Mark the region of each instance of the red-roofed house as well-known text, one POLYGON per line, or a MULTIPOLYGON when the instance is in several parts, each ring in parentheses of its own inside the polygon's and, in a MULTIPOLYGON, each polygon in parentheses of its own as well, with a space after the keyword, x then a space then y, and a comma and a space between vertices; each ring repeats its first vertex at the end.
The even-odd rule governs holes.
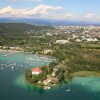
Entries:
POLYGON ((51 79, 48 78, 42 82, 46 85, 51 82, 51 79))
POLYGON ((41 69, 38 67, 34 68, 32 70, 32 75, 37 75, 41 73, 41 69))

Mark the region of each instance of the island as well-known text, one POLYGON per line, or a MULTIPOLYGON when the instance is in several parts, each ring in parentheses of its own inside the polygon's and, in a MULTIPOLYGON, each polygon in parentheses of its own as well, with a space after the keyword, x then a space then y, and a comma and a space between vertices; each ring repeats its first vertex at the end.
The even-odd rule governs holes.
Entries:
POLYGON ((62 65, 58 65, 58 63, 56 62, 52 62, 48 65, 50 66, 35 67, 34 68, 30 70, 28 68, 25 72, 25 75, 26 81, 32 84, 37 87, 39 87, 45 89, 50 89, 56 86, 62 82, 63 81, 69 81, 67 80, 71 79, 72 75, 71 77, 70 69, 66 68, 68 67, 63 67, 62 65))
POLYGON ((66 81, 66 83, 70 80, 75 77, 81 77, 92 76, 96 76, 100 77, 100 71, 84 71, 84 70, 82 71, 74 72, 70 69, 67 67, 57 63, 58 62, 52 62, 48 65, 50 66, 43 66, 35 67, 32 69, 27 69, 25 72, 25 76, 26 82, 30 83, 32 85, 38 87, 36 88, 41 88, 47 90, 62 84, 63 82, 65 83, 66 81))

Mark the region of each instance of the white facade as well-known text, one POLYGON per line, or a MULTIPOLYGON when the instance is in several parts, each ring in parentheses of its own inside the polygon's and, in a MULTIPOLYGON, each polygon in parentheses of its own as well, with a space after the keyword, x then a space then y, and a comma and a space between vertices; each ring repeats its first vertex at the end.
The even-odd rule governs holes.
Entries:
POLYGON ((56 40, 56 43, 60 44, 64 44, 70 42, 67 40, 56 40))
POLYGON ((94 38, 88 38, 87 41, 90 42, 95 42, 99 40, 97 38, 93 39, 94 38))
POLYGON ((32 70, 32 75, 38 75, 42 72, 33 71, 32 70))
POLYGON ((81 42, 81 40, 80 39, 76 39, 76 42, 81 42))
POLYGON ((47 33, 48 36, 52 36, 52 34, 51 33, 47 33))

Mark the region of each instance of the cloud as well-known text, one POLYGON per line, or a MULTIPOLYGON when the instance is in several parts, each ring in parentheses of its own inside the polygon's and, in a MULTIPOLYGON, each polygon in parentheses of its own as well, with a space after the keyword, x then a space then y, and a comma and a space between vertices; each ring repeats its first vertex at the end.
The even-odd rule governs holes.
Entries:
POLYGON ((47 18, 52 19, 57 19, 70 20, 74 18, 74 15, 70 13, 62 13, 63 9, 62 7, 58 6, 54 6, 44 5, 43 4, 36 6, 36 7, 24 9, 15 9, 10 6, 5 7, 1 9, 0 10, 0 16, 3 17, 15 17, 30 18, 34 18, 35 17, 40 18, 44 18, 49 19, 47 18))
POLYGON ((21 1, 28 2, 41 2, 43 0, 5 0, 8 2, 23 2, 21 1))
POLYGON ((99 16, 94 13, 89 13, 85 15, 84 18, 84 19, 89 20, 97 20, 95 21, 100 20, 100 16, 99 16))
POLYGON ((0 14, 10 13, 14 11, 13 10, 11 6, 8 6, 0 10, 0 14))
POLYGON ((1 9, 0 10, 0 17, 9 17, 24 18, 38 18, 51 19, 70 20, 79 20, 94 21, 100 21, 100 16, 95 14, 96 13, 88 13, 83 15, 85 16, 76 15, 69 12, 70 13, 66 12, 65 12, 64 8, 60 6, 55 6, 40 4, 40 5, 30 8, 26 8, 22 9, 14 8, 11 6, 7 6, 1 9))
POLYGON ((57 7, 45 5, 40 5, 36 7, 35 7, 32 9, 25 12, 25 14, 32 15, 42 14, 46 14, 53 11, 57 11, 62 9, 62 7, 57 6, 59 7, 57 7))
POLYGON ((95 17, 97 15, 94 13, 89 13, 85 15, 86 16, 84 17, 89 19, 95 17))
POLYGON ((53 6, 45 5, 42 4, 35 7, 26 9, 15 9, 10 6, 5 7, 1 9, 0 10, 0 16, 2 17, 3 16, 8 17, 6 16, 14 17, 12 16, 19 17, 31 17, 35 15, 45 15, 51 13, 56 12, 62 9, 62 7, 56 6, 57 7, 53 6))

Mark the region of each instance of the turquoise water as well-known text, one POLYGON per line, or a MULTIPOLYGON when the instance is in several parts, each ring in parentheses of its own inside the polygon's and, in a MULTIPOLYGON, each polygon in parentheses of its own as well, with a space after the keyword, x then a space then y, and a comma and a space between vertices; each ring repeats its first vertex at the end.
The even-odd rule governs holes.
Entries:
POLYGON ((0 52, 0 100, 100 100, 100 78, 98 77, 82 77, 84 78, 76 77, 74 78, 67 83, 64 83, 57 87, 53 89, 49 90, 45 90, 45 91, 41 89, 37 89, 37 88, 25 83, 24 77, 24 73, 25 69, 34 67, 35 66, 48 65, 52 60, 48 58, 44 57, 38 57, 37 55, 22 53, 16 53, 9 55, 9 52, 0 52), (7 55, 9 56, 6 56, 7 55))

